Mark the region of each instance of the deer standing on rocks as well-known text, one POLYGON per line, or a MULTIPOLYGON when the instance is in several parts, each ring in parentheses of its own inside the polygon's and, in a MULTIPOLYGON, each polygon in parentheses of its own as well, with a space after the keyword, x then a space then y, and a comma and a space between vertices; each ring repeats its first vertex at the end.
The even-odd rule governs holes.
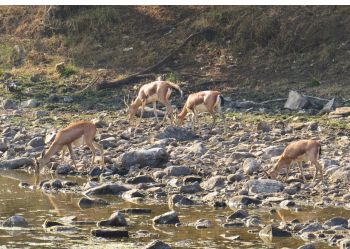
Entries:
POLYGON ((313 140, 300 140, 291 143, 287 146, 275 165, 266 173, 272 179, 276 179, 281 169, 287 167, 286 180, 289 174, 291 163, 296 163, 299 168, 304 181, 306 181, 305 177, 303 173, 302 162, 309 162, 314 165, 316 170, 314 175, 313 180, 316 180, 317 175, 320 174, 320 179, 323 184, 323 176, 322 165, 318 161, 320 157, 321 153, 321 145, 319 141, 313 140))
POLYGON ((170 116, 171 125, 173 122, 173 109, 169 101, 170 96, 173 88, 180 92, 182 99, 183 93, 179 86, 169 81, 156 81, 143 85, 142 85, 135 100, 129 106, 124 99, 124 102, 127 107, 129 112, 128 117, 130 123, 139 107, 141 107, 141 111, 140 120, 139 124, 141 124, 145 106, 146 104, 151 103, 153 104, 153 108, 154 114, 158 123, 159 122, 157 113, 156 104, 158 102, 162 103, 166 108, 166 113, 161 123, 163 124, 169 114, 170 116))
POLYGON ((197 123, 200 129, 200 124, 198 118, 198 113, 208 112, 212 116, 213 120, 212 124, 210 129, 212 129, 216 123, 216 113, 220 114, 223 120, 225 129, 226 130, 225 118, 221 108, 224 104, 224 99, 221 94, 217 91, 207 91, 203 91, 195 93, 189 95, 183 107, 181 112, 177 116, 179 125, 183 125, 184 121, 188 112, 192 114, 192 129, 194 130, 195 123, 197 123))
POLYGON ((46 165, 50 160, 52 156, 58 152, 62 151, 62 161, 64 156, 64 153, 68 147, 68 149, 73 162, 74 166, 77 167, 74 156, 73 151, 72 144, 79 146, 85 144, 89 147, 92 153, 92 165, 95 160, 96 148, 98 148, 100 152, 102 161, 102 165, 104 165, 103 148, 104 147, 94 141, 97 130, 96 125, 89 121, 77 121, 62 129, 58 131, 56 135, 54 140, 47 151, 44 150, 41 154, 41 158, 38 160, 36 160, 36 171, 40 171, 40 167, 46 165))

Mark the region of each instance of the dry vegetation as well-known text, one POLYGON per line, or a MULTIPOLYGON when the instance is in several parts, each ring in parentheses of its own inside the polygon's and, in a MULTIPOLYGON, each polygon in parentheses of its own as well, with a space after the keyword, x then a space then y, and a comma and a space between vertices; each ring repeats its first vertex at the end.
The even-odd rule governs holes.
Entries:
POLYGON ((190 34, 200 29, 209 27, 216 31, 215 36, 192 41, 171 61, 156 73, 166 72, 171 73, 178 80, 189 81, 194 89, 225 87, 226 91, 245 98, 263 99, 286 95, 288 89, 295 89, 328 97, 335 95, 339 97, 347 98, 348 79, 350 66, 348 56, 350 49, 349 38, 350 30, 350 8, 341 6, 275 6, 271 7, 249 6, 180 6, 79 6, 54 7, 44 6, 1 6, 0 11, 0 30, 2 34, 0 46, 0 64, 1 72, 9 71, 17 75, 29 75, 35 72, 46 74, 53 80, 59 80, 59 76, 54 70, 54 65, 61 61, 66 61, 88 78, 99 74, 109 79, 117 78, 138 71, 155 63, 166 55, 190 34), (22 61, 14 56, 14 45, 21 45, 25 50, 25 56, 22 61), (108 69, 103 71, 97 69, 108 69))

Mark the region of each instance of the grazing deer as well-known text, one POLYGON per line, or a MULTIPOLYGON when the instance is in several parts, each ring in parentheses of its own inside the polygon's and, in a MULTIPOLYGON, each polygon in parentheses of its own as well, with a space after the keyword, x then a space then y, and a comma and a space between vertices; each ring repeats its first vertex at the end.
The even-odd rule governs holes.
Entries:
POLYGON ((158 124, 158 118, 156 106, 157 101, 163 104, 166 108, 166 113, 163 119, 161 125, 165 122, 167 115, 170 115, 171 123, 172 125, 173 121, 173 109, 169 101, 170 96, 173 88, 179 91, 181 95, 181 99, 183 96, 183 92, 179 86, 169 81, 156 81, 149 83, 142 86, 141 87, 135 100, 129 105, 124 101, 127 107, 129 112, 128 117, 129 123, 132 120, 138 108, 141 106, 140 124, 143 116, 145 105, 148 103, 152 103, 153 105, 154 114, 158 124))
POLYGON ((303 173, 302 162, 310 162, 314 165, 316 170, 314 175, 313 180, 315 180, 319 172, 321 179, 323 183, 323 176, 322 165, 318 161, 321 154, 321 145, 319 141, 313 140, 300 140, 291 143, 287 146, 275 165, 267 173, 269 178, 276 179, 281 169, 287 167, 286 180, 289 174, 290 166, 292 163, 296 163, 299 168, 304 181, 306 181, 305 177, 303 173))
POLYGON ((36 171, 39 171, 40 167, 45 165, 49 162, 51 157, 58 152, 62 151, 62 161, 65 151, 68 147, 74 166, 77 167, 74 157, 72 146, 72 144, 79 146, 85 144, 89 147, 92 152, 92 164, 94 163, 96 151, 96 146, 100 151, 102 162, 104 166, 103 147, 97 143, 93 141, 95 137, 97 130, 95 124, 89 121, 77 121, 62 129, 58 131, 53 142, 52 143, 46 153, 44 150, 41 154, 41 158, 37 161, 37 166, 36 171))
POLYGON ((183 125, 186 116, 188 112, 192 114, 192 130, 197 122, 200 129, 200 124, 198 120, 198 113, 207 112, 212 116, 213 120, 212 124, 210 129, 212 129, 216 122, 216 113, 218 113, 222 116, 226 130, 225 118, 223 113, 221 109, 224 104, 224 99, 221 94, 217 91, 203 91, 195 93, 189 95, 183 107, 181 112, 177 115, 179 125, 183 125))

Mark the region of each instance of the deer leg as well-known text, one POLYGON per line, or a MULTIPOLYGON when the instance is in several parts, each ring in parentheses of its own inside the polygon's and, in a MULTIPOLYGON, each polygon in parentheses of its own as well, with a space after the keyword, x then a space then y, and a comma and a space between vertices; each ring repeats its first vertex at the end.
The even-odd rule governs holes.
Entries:
POLYGON ((286 181, 288 178, 290 170, 291 165, 290 163, 287 167, 286 175, 285 176, 283 182, 287 182, 286 181))
POLYGON ((104 164, 104 150, 103 146, 95 142, 92 142, 95 147, 99 149, 101 157, 101 161, 103 167, 104 164))
POLYGON ((67 149, 67 147, 65 146, 62 147, 61 156, 61 163, 65 162, 64 161, 64 156, 67 149))
MULTIPOLYGON (((317 171, 318 173, 319 171, 320 177, 320 182, 321 180, 323 184, 324 182, 323 173, 322 166, 321 164, 316 161, 312 163, 314 164, 317 171)), ((314 180, 315 180, 317 175, 315 173, 314 180)))
POLYGON ((73 151, 72 146, 71 144, 67 144, 67 146, 71 156, 71 158, 75 167, 76 169, 77 167, 75 160, 73 151))
POLYGON ((153 111, 156 118, 157 123, 157 125, 159 121, 158 118, 156 106, 156 102, 153 102, 153 111))
POLYGON ((297 162, 297 164, 301 174, 304 181, 305 183, 306 181, 306 179, 303 172, 302 162, 297 162))
POLYGON ((86 140, 86 145, 88 146, 92 153, 92 160, 91 164, 93 165, 95 160, 96 150, 93 144, 91 143, 93 142, 87 142, 86 140))
POLYGON ((141 109, 141 113, 139 121, 139 124, 137 126, 141 125, 142 119, 144 112, 144 110, 146 102, 144 101, 142 101, 141 109))

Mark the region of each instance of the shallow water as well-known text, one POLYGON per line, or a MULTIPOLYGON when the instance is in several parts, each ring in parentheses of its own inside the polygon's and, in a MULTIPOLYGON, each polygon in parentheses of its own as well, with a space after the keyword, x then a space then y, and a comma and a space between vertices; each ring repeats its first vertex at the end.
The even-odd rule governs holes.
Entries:
MULTIPOLYGON (((166 203, 146 204, 139 205, 134 203, 126 202, 117 197, 106 198, 112 205, 104 207, 81 209, 77 204, 82 195, 69 193, 47 194, 39 190, 23 189, 17 186, 21 181, 33 184, 34 180, 33 176, 25 172, 19 171, 0 171, 0 221, 16 214, 24 216, 29 225, 28 229, 5 230, 0 228, 0 245, 5 245, 9 248, 131 248, 140 248, 156 238, 170 244, 175 248, 277 248, 286 247, 295 248, 306 243, 298 238, 285 238, 266 243, 261 240, 258 235, 259 227, 253 228, 242 227, 238 228, 224 228, 221 226, 223 219, 234 211, 228 209, 216 209, 208 207, 175 208, 183 225, 178 227, 172 226, 152 226, 152 217, 170 210, 166 203), (75 233, 48 232, 43 229, 42 225, 46 219, 54 220, 66 216, 76 216, 78 221, 97 221, 108 218, 114 211, 132 207, 146 207, 152 209, 152 213, 148 215, 126 215, 129 226, 127 229, 131 238, 120 240, 115 239, 109 240, 90 237, 90 232, 97 225, 84 225, 78 226, 81 230, 75 233), (212 228, 198 230, 187 224, 203 218, 211 220, 213 224, 212 228), (240 235, 240 240, 233 241, 226 237, 240 235), (147 234, 141 231, 148 231, 147 234)), ((288 221, 297 218, 302 222, 313 220, 324 221, 335 216, 350 217, 350 211, 342 208, 333 208, 315 209, 308 207, 301 207, 301 211, 279 210, 278 214, 273 217, 268 213, 268 209, 250 209, 248 213, 260 215, 265 225, 271 219, 288 221)), ((324 243, 319 243, 316 247, 322 249, 333 248, 324 243)), ((74 179, 82 184, 87 180, 83 179, 74 179)))

